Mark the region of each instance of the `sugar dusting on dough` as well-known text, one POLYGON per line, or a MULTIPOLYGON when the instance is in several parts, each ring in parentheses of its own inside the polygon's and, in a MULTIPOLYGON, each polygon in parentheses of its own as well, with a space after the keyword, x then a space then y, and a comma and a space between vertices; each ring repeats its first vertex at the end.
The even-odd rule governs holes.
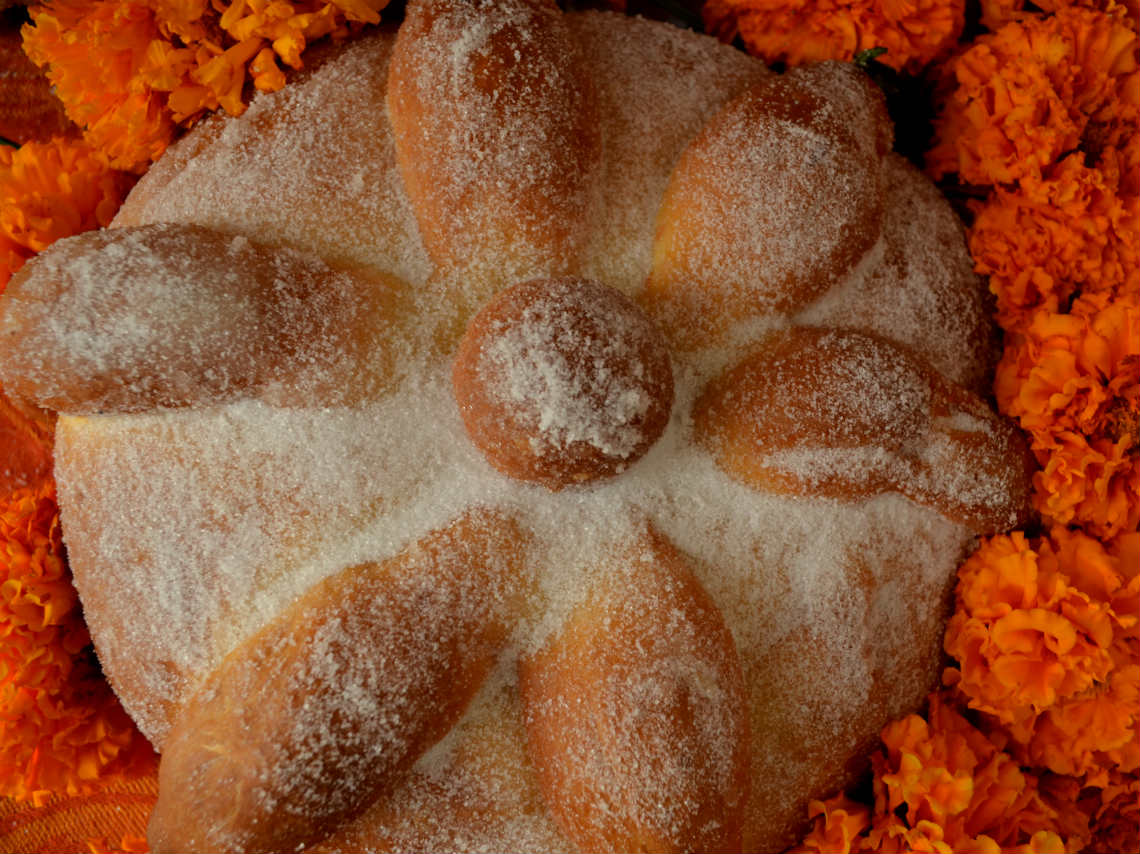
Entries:
MULTIPOLYGON (((795 816, 803 791, 820 784, 781 746, 764 741, 777 727, 797 732, 808 755, 839 755, 857 746, 844 743, 876 678, 918 679, 902 626, 928 619, 970 536, 964 529, 894 494, 855 504, 763 494, 728 479, 693 441, 692 403, 732 354, 705 354, 677 367, 674 410, 665 436, 617 479, 557 493, 509 480, 492 470, 466 439, 448 382, 450 364, 409 355, 410 371, 387 397, 358 409, 290 410, 249 400, 213 409, 149 415, 60 419, 57 466, 65 530, 90 532, 90 541, 74 549, 77 579, 86 602, 108 583, 138 613, 114 626, 92 619, 92 630, 109 673, 131 674, 123 699, 145 732, 161 745, 175 706, 225 654, 314 584, 347 565, 389 557, 474 506, 500 508, 533 533, 524 555, 539 577, 533 611, 463 723, 421 761, 391 800, 374 808, 399 848, 554 848, 567 845, 532 796, 514 703, 513 662, 555 633, 615 553, 632 544, 648 519, 689 558, 700 581, 723 614, 741 655, 752 703, 754 797, 795 816), (805 635, 825 661, 828 681, 807 679, 807 662, 782 654, 803 647, 805 635)), ((389 37, 360 41, 305 83, 273 96, 259 96, 243 118, 226 122, 192 159, 193 134, 171 152, 172 173, 159 163, 120 215, 120 223, 161 219, 197 222, 374 266, 421 287, 431 274, 396 168, 382 98, 362 96, 369 109, 336 106, 333 118, 316 112, 336 91, 381 90, 389 37), (314 211, 297 205, 300 196, 337 200, 314 211), (297 123, 287 134, 273 112, 282 111, 297 123), (333 156, 347 138, 351 155, 333 156)), ((627 291, 648 271, 652 220, 674 158, 713 111, 763 70, 692 36, 588 14, 568 19, 573 33, 589 45, 604 113, 604 164, 616 191, 600 191, 604 212, 588 239, 590 273, 627 291), (709 52, 715 75, 700 66, 709 52)), ((938 338, 948 296, 925 308, 933 268, 894 266, 915 289, 914 307, 880 332, 909 340, 938 338)), ((682 661, 627 688, 650 703, 662 679, 704 684, 702 674, 682 661)), ((970 332, 957 330, 931 351, 944 362, 970 362, 970 332)), ((568 430, 588 429, 552 394, 548 419, 568 430)), ((849 301, 817 306, 820 318, 840 318, 865 296, 848 282, 849 301)), ((781 264, 792 263, 816 238, 790 235, 781 264)), ((768 154, 814 157, 811 144, 768 154)), ((760 148, 742 140, 737 156, 758 157, 760 148)), ((902 713, 903 691, 897 697, 880 715, 902 713)), ((462 54, 479 41, 474 31, 456 49, 462 54)), ((710 730, 708 744, 727 750, 723 737, 710 730)), ((663 824, 674 805, 656 804, 663 824)), ((532 378, 519 374, 520 394, 532 378)))
POLYGON ((956 249, 963 242, 962 225, 935 188, 899 155, 891 154, 884 160, 886 207, 882 237, 872 263, 860 266, 848 280, 799 314, 795 321, 808 325, 872 330, 917 352, 949 379, 980 391, 988 360, 976 356, 986 351, 992 325, 984 300, 984 288, 979 284, 968 255, 956 249))
POLYGON ((574 443, 584 442, 613 458, 627 458, 646 440, 642 425, 653 401, 655 378, 637 356, 637 347, 643 336, 635 318, 613 310, 610 301, 582 297, 590 290, 556 284, 551 293, 529 304, 517 320, 495 326, 480 353, 480 374, 492 378, 491 394, 511 407, 524 407, 536 417, 536 435, 529 440, 538 454, 546 445, 565 450, 574 443), (575 299, 581 313, 569 311, 566 300, 575 299), (615 370, 619 366, 628 366, 628 370, 615 370))
POLYGON ((684 148, 719 107, 770 72, 741 51, 715 43, 695 33, 637 18, 627 18, 621 26, 614 26, 612 16, 594 12, 567 16, 567 21, 594 79, 606 154, 598 187, 601 197, 595 207, 596 217, 590 236, 584 273, 630 294, 641 287, 651 267, 654 225, 671 169, 684 148))
POLYGON ((423 281, 430 269, 396 166, 395 150, 386 116, 384 93, 392 41, 390 35, 358 41, 324 64, 309 80, 272 93, 258 93, 240 120, 211 119, 199 132, 185 137, 145 174, 116 216, 113 226, 165 221, 195 223, 242 234, 266 243, 318 252, 328 260, 362 263, 411 281, 423 281))

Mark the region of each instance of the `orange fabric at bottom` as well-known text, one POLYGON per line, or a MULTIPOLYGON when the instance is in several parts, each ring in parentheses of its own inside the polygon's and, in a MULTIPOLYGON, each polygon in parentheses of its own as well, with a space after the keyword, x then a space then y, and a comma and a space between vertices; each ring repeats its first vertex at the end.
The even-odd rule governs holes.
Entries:
POLYGON ((143 777, 112 782, 90 794, 79 796, 52 795, 38 806, 32 801, 18 803, 10 799, 0 799, 0 851, 16 854, 88 854, 92 851, 145 851, 144 840, 147 822, 157 796, 157 773, 143 777))

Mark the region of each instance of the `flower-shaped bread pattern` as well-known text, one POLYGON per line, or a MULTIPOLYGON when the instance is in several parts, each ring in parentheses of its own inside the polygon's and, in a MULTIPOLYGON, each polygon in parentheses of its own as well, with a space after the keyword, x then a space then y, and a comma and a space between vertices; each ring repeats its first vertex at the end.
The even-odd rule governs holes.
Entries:
POLYGON ((59 242, 14 277, 2 302, 4 389, 60 411, 55 463, 69 559, 103 666, 125 705, 162 753, 159 800, 149 830, 154 850, 775 850, 793 841, 808 802, 855 781, 880 727, 920 703, 935 678, 953 569, 973 537, 1019 523, 1028 492, 1025 446, 981 399, 990 329, 956 219, 932 186, 894 154, 882 98, 854 67, 831 63, 777 75, 714 40, 647 21, 598 13, 566 14, 542 0, 413 0, 398 33, 383 31, 347 45, 286 90, 257 99, 243 118, 206 120, 143 177, 110 229, 59 242))

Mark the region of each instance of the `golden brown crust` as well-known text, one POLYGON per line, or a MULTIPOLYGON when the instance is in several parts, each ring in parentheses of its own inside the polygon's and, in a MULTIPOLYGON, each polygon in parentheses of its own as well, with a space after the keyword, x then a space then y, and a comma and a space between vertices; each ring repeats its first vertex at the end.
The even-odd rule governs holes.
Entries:
POLYGON ((942 636, 952 599, 953 573, 947 572, 942 584, 933 586, 923 577, 923 568, 896 557, 869 568, 867 556, 875 551, 874 533, 868 532, 866 542, 847 553, 832 571, 842 576, 852 596, 844 610, 831 616, 849 628, 841 634, 834 631, 827 618, 804 624, 762 649, 741 650, 753 742, 751 776, 752 789, 745 816, 743 851, 780 852, 801 838, 809 828, 806 798, 825 798, 856 786, 865 776, 882 727, 920 707, 929 693, 937 688, 943 667, 942 636), (889 578, 902 608, 882 607, 888 600, 876 579, 889 578), (841 660, 849 668, 857 661, 858 676, 836 669, 841 660), (844 707, 842 712, 833 713, 821 705, 832 702, 844 707), (804 692, 805 681, 816 687, 809 695, 804 692), (855 638, 856 649, 843 648, 855 638))
POLYGON ((616 291, 590 279, 533 279, 502 291, 473 318, 459 346, 453 372, 455 394, 468 436, 495 468, 515 479, 540 483, 553 490, 618 474, 641 457, 663 433, 672 410, 673 382, 668 350, 659 332, 633 301, 616 291))
POLYGON ((623 559, 627 562, 595 587, 551 642, 520 662, 520 687, 531 754, 548 806, 562 830, 584 851, 740 851, 741 823, 748 792, 748 728, 743 680, 735 645, 722 616, 673 546, 653 532, 623 559))
POLYGON ((917 354, 946 377, 984 396, 989 394, 999 348, 997 330, 992 321, 985 285, 974 271, 972 259, 961 249, 965 244, 964 226, 937 188, 920 171, 900 155, 889 152, 882 163, 886 197, 882 236, 866 265, 799 315, 796 322, 802 325, 853 329, 886 338, 917 354))
POLYGON ((789 312, 807 305, 848 274, 880 236, 885 192, 880 178, 881 160, 889 148, 890 126, 880 92, 857 71, 829 62, 820 69, 799 69, 766 78, 717 112, 688 147, 674 169, 658 217, 653 266, 642 298, 676 344, 686 348, 715 341, 735 321, 776 312, 789 312))
POLYGON ((393 785, 412 763, 454 726, 483 681, 507 635, 526 586, 519 558, 520 532, 508 519, 474 510, 443 530, 432 533, 388 562, 351 567, 323 581, 228 656, 184 708, 164 746, 160 768, 160 794, 147 835, 155 850, 292 850, 322 838, 393 785), (353 703, 342 702, 345 692, 356 692, 353 703))
POLYGON ((426 247, 436 264, 446 268, 475 270, 488 280, 480 292, 483 300, 500 285, 534 276, 575 272, 584 240, 600 146, 595 97, 561 15, 553 2, 523 0, 462 2, 458 0, 422 0, 410 3, 396 42, 389 72, 388 103, 400 171, 426 247))
POLYGON ((202 406, 255 397, 286 405, 351 403, 377 396, 395 374, 394 342, 405 289, 391 277, 335 269, 316 258, 285 249, 276 249, 203 227, 168 224, 90 232, 57 243, 26 266, 9 282, 1 319, 3 384, 11 393, 50 409, 75 414, 143 411, 166 407, 202 406))
POLYGON ((526 735, 516 685, 505 680, 482 694, 449 738, 445 757, 434 757, 428 768, 415 767, 390 797, 380 798, 356 821, 351 822, 314 848, 320 854, 364 852, 453 851, 527 851, 558 852, 574 850, 552 821, 542 797, 535 771, 526 752, 526 735))
MULTIPOLYGON (((692 439, 687 411, 648 461, 621 478, 555 496, 491 476, 455 422, 446 362, 473 313, 499 288, 525 278, 582 272, 632 292, 650 270, 652 220, 678 156, 708 118, 766 72, 742 53, 719 62, 713 42, 633 19, 590 15, 569 26, 592 67, 576 66, 551 3, 413 2, 392 83, 415 97, 386 99, 392 38, 349 47, 324 76, 255 101, 242 119, 206 123, 148 173, 118 222, 187 221, 399 275, 417 287, 409 376, 387 396, 357 408, 345 391, 385 387, 389 327, 363 313, 328 330, 344 358, 333 363, 270 352, 272 370, 236 393, 258 399, 209 410, 63 418, 61 501, 77 578, 107 672, 148 735, 169 748, 155 845, 177 845, 183 797, 217 815, 237 804, 250 847, 292 846, 248 824, 267 815, 261 796, 235 795, 223 765, 197 776, 197 752, 211 731, 247 775, 262 759, 247 751, 281 748, 266 784, 283 805, 272 820, 298 839, 333 831, 323 844, 339 850, 567 850, 553 814, 586 848, 779 850, 793 841, 808 801, 853 780, 879 727, 916 707, 937 674, 942 593, 967 532, 897 494, 851 506, 754 494, 727 481, 692 439), (356 586, 391 564, 358 566, 438 527, 489 495, 501 496, 542 534, 526 554, 541 574, 543 596, 531 599, 536 622, 503 650, 489 679, 447 736, 407 767, 452 711, 445 697, 469 697, 486 666, 477 648, 457 686, 411 681, 405 695, 424 706, 422 727, 400 716, 398 730, 412 733, 381 781, 352 786, 352 742, 365 728, 343 727, 311 793, 322 802, 296 820, 288 787, 304 746, 326 737, 326 720, 287 703, 302 696, 320 705, 330 694, 265 683, 266 696, 244 694, 240 670, 209 674, 232 649, 260 645, 265 668, 292 668, 305 654, 296 646, 329 626, 330 614, 368 624, 360 633, 388 669, 419 662, 399 632, 425 621, 393 605, 381 624, 356 586), (686 555, 651 536, 621 566, 590 558, 629 536, 625 514, 651 512, 686 555), (309 713, 304 735, 246 737, 259 705, 274 721, 309 713), (582 71, 603 95, 604 189, 591 201, 597 143, 589 89, 582 71), (549 630, 556 639, 538 656, 525 709, 513 679, 519 654, 533 653, 549 630), (358 568, 345 602, 309 586, 347 564, 358 568), (299 597, 278 649, 251 635, 299 597), (536 711, 543 696, 580 699, 592 737, 566 708, 536 711), (234 700, 208 712, 198 688, 209 678, 234 700), (573 613, 582 574, 611 576, 573 613), (481 115, 480 83, 499 87, 499 98, 481 115), (368 352, 378 355, 376 382, 361 380, 368 352), (399 165, 386 105, 404 137, 399 165), (612 748, 596 766, 583 759, 597 743, 612 748), (569 144, 529 146, 542 133, 569 144), (437 233, 430 260, 419 240, 437 233), (610 833, 605 809, 623 810, 610 833), (416 140, 429 124, 439 139, 416 140), (457 91, 430 97, 452 79, 457 91)), ((849 68, 798 70, 749 96, 765 110, 734 114, 745 132, 762 117, 812 158, 856 161, 856 185, 868 185, 890 142, 876 102, 849 68), (803 100, 786 109, 773 93, 781 86, 803 100)), ((903 397, 897 423, 837 405, 803 413, 791 452, 822 432, 825 454, 933 444, 969 461, 983 416, 919 370, 926 409, 903 397)), ((693 296, 681 286, 653 306, 685 347, 703 333, 756 339, 747 321, 769 308, 743 307, 699 289, 735 242, 694 257, 693 296)), ((689 198, 671 197, 671 221, 697 233, 689 219, 732 201, 732 181, 787 178, 782 159, 756 170, 747 158, 781 152, 722 134, 724 181, 710 171, 689 198)), ((881 293, 905 279, 926 295, 942 267, 895 263, 892 254, 940 253, 941 245, 886 226, 847 284, 889 268, 881 293)), ((883 319, 875 299, 865 299, 876 325, 854 313, 848 293, 815 325, 852 325, 913 347, 900 325, 927 339, 959 302, 883 319)), ((765 470, 777 490, 861 497, 878 472, 799 471, 771 464, 765 470)), ((677 353, 678 396, 690 402, 725 351, 677 353)), ((873 239, 879 202, 848 192, 835 246, 846 246, 842 223, 855 222, 862 244, 873 239)), ((782 385, 762 388, 768 403, 714 421, 726 446, 756 412, 771 420, 782 385)), ((794 278, 820 261, 810 256, 770 305, 798 306, 819 282, 794 278)), ((816 217, 802 216, 768 234, 800 241, 816 255, 816 217)), ((809 349, 784 354, 806 376, 819 372, 809 349)), ((969 361, 970 346, 954 343, 934 365, 969 361)), ((217 401, 209 384, 165 405, 217 401)), ((453 630, 479 647, 482 629, 462 616, 453 630)), ((968 513, 946 489, 918 500, 968 513)), ((128 400, 151 406, 145 370, 128 400)), ((379 289, 400 303, 406 291, 381 275, 379 289)), ((969 266, 956 230, 944 249, 969 266)), ((973 465, 985 470, 993 449, 986 438, 973 465)), ((359 692, 337 697, 351 718, 359 692)), ((186 832, 201 839, 200 821, 186 818, 186 832)), ((756 450, 743 441, 736 465, 756 450)))
POLYGON ((860 500, 888 491, 897 491, 980 533, 991 533, 1022 524, 1028 517, 1032 461, 1024 439, 1013 424, 997 416, 973 393, 949 381, 897 345, 864 333, 793 326, 764 338, 750 355, 712 381, 694 406, 698 439, 712 452, 721 468, 733 477, 767 491, 860 500))

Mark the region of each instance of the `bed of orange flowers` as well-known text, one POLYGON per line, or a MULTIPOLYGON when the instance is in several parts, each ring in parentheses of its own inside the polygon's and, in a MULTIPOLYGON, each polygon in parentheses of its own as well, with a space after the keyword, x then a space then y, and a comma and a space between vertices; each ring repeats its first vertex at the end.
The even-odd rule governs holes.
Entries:
POLYGON ((706 31, 728 42, 739 36, 749 51, 771 63, 784 62, 791 64, 829 59, 851 59, 860 52, 881 47, 888 49, 881 61, 899 70, 917 71, 951 51, 962 33, 965 17, 966 0, 916 0, 886 3, 873 0, 708 0, 701 9, 706 31))
MULTIPOLYGON (((969 244, 978 272, 988 277, 1006 344, 993 387, 998 406, 1026 430, 1039 463, 1034 499, 1041 526, 985 540, 959 570, 956 606, 944 643, 953 663, 924 711, 893 723, 883 730, 866 799, 849 792, 811 805, 811 828, 796 850, 823 852, 1035 852, 1140 850, 1140 243, 1140 14, 1137 4, 1103 0, 981 0, 981 34, 961 45, 965 0, 872 3, 865 0, 708 0, 703 9, 706 28, 773 61, 796 63, 886 46, 885 63, 911 73, 924 72, 938 93, 935 137, 926 159, 931 176, 971 190, 969 244)), ((61 236, 106 225, 133 181, 183 128, 211 109, 240 113, 251 89, 277 90, 312 38, 376 21, 384 0, 46 0, 32 9, 25 50, 47 73, 86 142, 57 140, 0 151, 0 288, 25 259, 61 236)), ((19 463, 0 503, 0 795, 35 799, 49 792, 75 792, 153 769, 154 757, 98 675, 67 573, 48 465, 51 425, 45 414, 19 410, 0 396, 0 451, 19 463)), ((117 845, 123 850, 144 851, 144 840, 130 836, 117 845)), ((91 850, 113 850, 98 839, 91 850)))
POLYGON ((0 795, 22 799, 40 799, 56 791, 77 794, 94 791, 99 781, 115 774, 143 772, 154 765, 154 754, 117 701, 98 668, 64 559, 53 481, 47 477, 36 486, 20 489, 0 502, 0 652, 0 767, 20 770, 0 777, 0 795))
POLYGON ((133 176, 112 169, 104 155, 81 140, 56 138, 46 142, 29 142, 19 148, 0 146, 0 294, 4 291, 9 278, 32 256, 59 238, 108 225, 134 182, 133 176))
POLYGON ((925 716, 913 715, 887 727, 873 762, 874 804, 859 803, 844 795, 812 805, 814 824, 800 850, 835 852, 1140 851, 1140 294, 1140 42, 1137 9, 1107 2, 1039 2, 1034 13, 1022 2, 982 2, 982 22, 991 28, 935 70, 942 96, 927 166, 932 175, 986 190, 973 205, 969 244, 978 272, 988 277, 1006 342, 993 387, 998 406, 1026 430, 1041 468, 1033 482, 1041 532, 1014 532, 986 540, 959 570, 956 609, 946 631, 945 650, 954 660, 925 716))
POLYGON ((244 111, 248 95, 247 80, 261 91, 276 91, 286 83, 283 67, 299 69, 307 43, 325 36, 343 36, 353 27, 376 23, 387 0, 174 0, 44 0, 30 9, 32 23, 24 32, 25 51, 46 72, 69 117, 84 130, 87 139, 119 169, 142 171, 170 144, 178 127, 189 125, 205 113, 220 108, 235 116, 244 111))

